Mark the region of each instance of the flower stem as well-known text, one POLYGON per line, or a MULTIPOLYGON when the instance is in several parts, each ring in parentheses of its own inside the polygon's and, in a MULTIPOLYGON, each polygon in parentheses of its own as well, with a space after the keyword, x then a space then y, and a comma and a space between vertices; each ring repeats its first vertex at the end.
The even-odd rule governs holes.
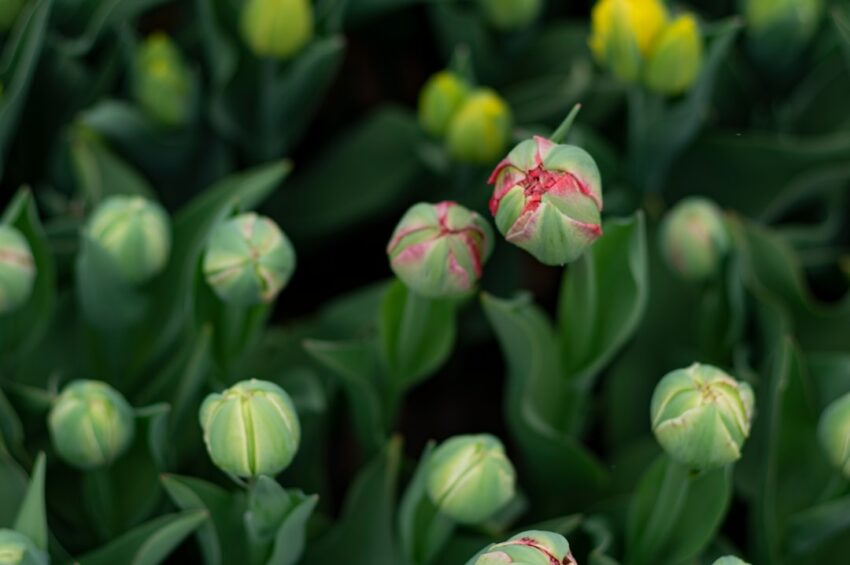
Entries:
POLYGON ((555 143, 559 143, 563 141, 571 128, 576 117, 581 108, 581 104, 578 103, 574 105, 572 109, 550 138, 551 141, 555 143))

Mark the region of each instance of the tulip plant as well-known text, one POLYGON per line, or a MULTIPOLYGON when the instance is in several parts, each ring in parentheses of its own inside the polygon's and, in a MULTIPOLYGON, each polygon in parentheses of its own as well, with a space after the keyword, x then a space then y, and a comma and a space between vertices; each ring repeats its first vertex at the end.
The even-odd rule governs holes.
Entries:
POLYGON ((850 6, 845 0, 595 0, 589 3, 545 0, 0 0, 0 565, 202 563, 208 565, 700 565, 845 563, 850 552, 850 40, 850 6))

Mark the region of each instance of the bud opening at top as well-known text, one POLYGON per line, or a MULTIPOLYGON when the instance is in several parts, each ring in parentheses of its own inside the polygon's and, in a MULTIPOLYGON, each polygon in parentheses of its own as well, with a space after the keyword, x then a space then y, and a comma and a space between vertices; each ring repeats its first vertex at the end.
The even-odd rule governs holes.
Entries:
POLYGON ((519 533, 505 542, 493 544, 486 548, 471 565, 499 565, 506 564, 529 565, 577 565, 571 553, 569 541, 561 535, 553 532, 532 530, 519 533))

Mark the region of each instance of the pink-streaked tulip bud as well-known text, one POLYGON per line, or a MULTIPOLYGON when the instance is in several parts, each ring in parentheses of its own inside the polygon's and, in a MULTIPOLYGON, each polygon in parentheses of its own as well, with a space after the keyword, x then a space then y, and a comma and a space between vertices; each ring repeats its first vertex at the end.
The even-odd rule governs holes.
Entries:
POLYGON ((482 274, 482 268, 492 249, 493 238, 490 226, 480 215, 453 202, 445 201, 436 204, 420 203, 410 208, 396 227, 387 249, 393 271, 407 286, 420 295, 431 298, 447 298, 465 296, 474 289, 482 274))
POLYGON ((520 533, 512 537, 508 541, 490 545, 470 561, 467 565, 501 565, 505 564, 528 565, 576 565, 576 561, 572 555, 569 542, 561 535, 553 532, 532 530, 520 533))
POLYGON ((541 262, 548 265, 562 265, 575 260, 602 234, 600 215, 603 207, 601 177, 594 159, 584 150, 576 146, 557 144, 542 137, 536 136, 518 144, 495 169, 488 182, 496 186, 489 205, 500 233, 510 242, 526 250, 541 262))

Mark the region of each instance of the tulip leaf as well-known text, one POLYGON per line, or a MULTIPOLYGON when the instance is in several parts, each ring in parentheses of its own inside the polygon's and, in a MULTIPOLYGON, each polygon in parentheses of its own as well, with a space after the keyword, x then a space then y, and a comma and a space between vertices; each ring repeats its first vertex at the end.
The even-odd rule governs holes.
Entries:
POLYGON ((435 372, 448 358, 454 345, 456 333, 455 303, 449 300, 434 300, 422 297, 411 291, 400 281, 396 281, 387 290, 381 308, 379 330, 383 347, 383 355, 395 385, 400 393, 435 372))
POLYGON ((272 552, 266 563, 270 565, 294 565, 299 562, 305 549, 306 541, 306 531, 309 520, 318 502, 318 495, 306 496, 300 493, 290 493, 294 506, 283 519, 276 533, 272 552))
POLYGON ((393 534, 396 487, 401 459, 401 439, 393 438, 377 456, 361 470, 350 487, 344 503, 341 517, 332 529, 309 545, 302 563, 306 565, 319 565, 331 563, 346 563, 350 565, 396 565, 401 562, 401 555, 393 534))
POLYGON ((561 289, 559 305, 560 340, 564 366, 572 378, 578 380, 585 389, 591 387, 596 376, 636 330, 647 304, 649 288, 646 242, 643 214, 637 213, 633 218, 626 220, 609 220, 603 227, 604 235, 575 263, 567 269, 561 289))
POLYGON ((162 475, 161 480, 162 484, 174 504, 183 511, 205 511, 209 516, 209 520, 197 529, 196 534, 205 562, 209 565, 218 565, 243 562, 246 551, 243 518, 246 507, 245 497, 241 494, 235 495, 229 493, 217 486, 198 479, 173 475, 162 475))
POLYGON ((13 449, 17 449, 22 443, 24 439, 24 433, 23 424, 2 389, 0 389, 0 440, 4 445, 9 446, 13 449))
POLYGON ((593 499, 607 479, 607 472, 599 461, 573 436, 562 430, 569 429, 571 421, 578 416, 580 392, 571 387, 561 371, 557 341, 551 325, 539 308, 532 303, 526 294, 512 300, 506 300, 483 294, 482 301, 485 312, 496 334, 508 366, 508 380, 506 392, 506 417, 510 431, 526 459, 531 482, 540 504, 561 508, 574 506, 593 499), (563 484, 562 496, 552 492, 551 484, 563 484))
POLYGON ((17 513, 27 487, 27 479, 24 472, 8 452, 2 436, 0 436, 0 527, 12 527, 16 518, 17 513))
POLYGON ((15 530, 25 535, 40 549, 47 551, 48 531, 45 507, 45 455, 41 452, 37 458, 31 475, 26 493, 18 511, 14 526, 15 530))
POLYGON ((844 496, 815 506, 792 516, 788 522, 787 555, 796 562, 812 563, 827 562, 834 556, 850 550, 850 496, 844 496))
POLYGON ((63 47, 67 52, 75 56, 82 56, 88 53, 107 30, 118 25, 133 19, 139 14, 155 6, 166 2, 168 0, 104 0, 95 4, 86 28, 82 35, 74 38, 65 40, 63 47))
POLYGON ((30 84, 34 75, 44 42, 50 12, 53 0, 41 0, 37 2, 29 2, 24 8, 13 31, 4 41, 3 50, 0 54, 0 84, 4 85, 0 99, 0 179, 4 176, 5 157, 21 113, 27 101, 30 84))
POLYGON ((133 529, 105 546, 79 557, 76 561, 82 565, 113 565, 117 563, 130 563, 134 565, 154 565, 163 561, 185 538, 208 520, 208 512, 201 510, 191 510, 185 512, 165 515, 133 529))
POLYGON ((244 517, 246 528, 253 538, 262 541, 266 541, 274 535, 278 527, 286 516, 292 509, 294 502, 292 498, 276 480, 267 476, 260 476, 249 489, 247 509, 244 517))

